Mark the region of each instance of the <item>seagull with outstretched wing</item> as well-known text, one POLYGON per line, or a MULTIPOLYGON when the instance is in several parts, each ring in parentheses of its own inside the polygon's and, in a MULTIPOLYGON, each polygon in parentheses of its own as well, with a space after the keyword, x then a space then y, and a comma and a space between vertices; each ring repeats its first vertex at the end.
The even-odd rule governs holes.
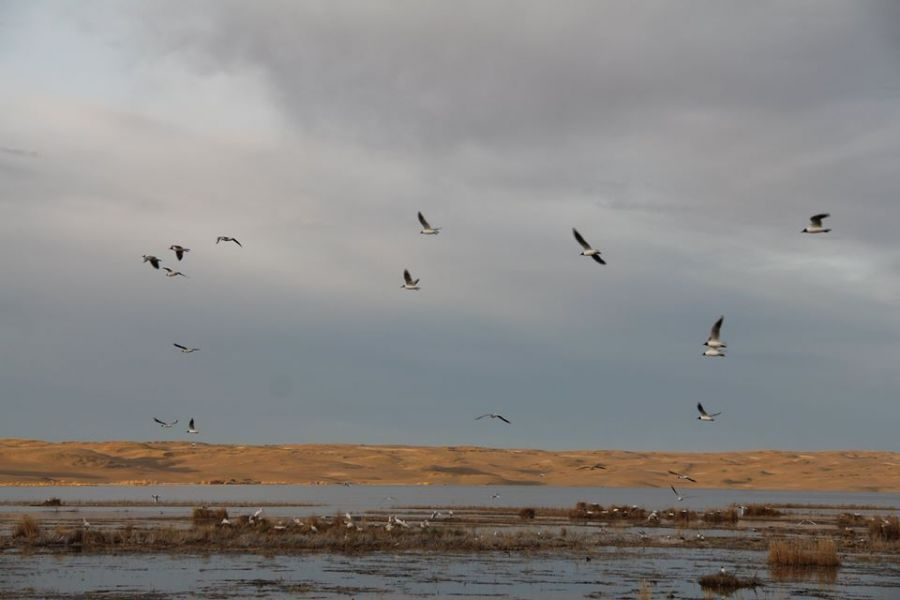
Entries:
POLYGON ((603 265, 607 264, 600 255, 600 251, 593 248, 575 228, 571 229, 577 242, 582 246, 583 250, 580 254, 583 256, 589 256, 598 263, 603 265))
POLYGON ((179 423, 177 419, 171 423, 163 421, 155 417, 153 419, 156 423, 160 424, 162 428, 172 428, 175 424, 179 423))
POLYGON ((420 279, 413 279, 408 269, 405 269, 403 273, 404 281, 405 282, 401 287, 407 290, 419 290, 420 288, 418 284, 420 279))
POLYGON ((698 417, 698 420, 705 421, 714 421, 716 416, 720 415, 721 412, 712 413, 712 414, 707 413, 702 404, 698 401, 697 408, 700 414, 698 417))
POLYGON ((475 420, 479 420, 488 417, 492 419, 498 419, 508 424, 512 423, 500 414, 491 413, 487 413, 475 418, 475 420))
POLYGON ((820 233, 828 233, 832 229, 823 227, 822 221, 830 216, 830 213, 820 213, 822 214, 817 214, 810 217, 810 224, 800 232, 813 234, 820 233))
POLYGON ((421 211, 418 214, 418 219, 423 228, 420 232, 420 234, 427 235, 435 235, 439 234, 441 227, 432 227, 425 217, 421 211))

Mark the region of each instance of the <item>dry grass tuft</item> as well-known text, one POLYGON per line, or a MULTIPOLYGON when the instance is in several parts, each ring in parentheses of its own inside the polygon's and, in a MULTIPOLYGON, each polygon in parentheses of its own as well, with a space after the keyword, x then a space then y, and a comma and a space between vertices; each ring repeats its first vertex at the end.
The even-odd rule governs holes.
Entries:
POLYGON ((532 508, 522 508, 518 514, 520 519, 524 521, 534 520, 536 516, 536 511, 532 508))
POLYGON ((61 499, 57 497, 51 497, 41 503, 42 506, 49 506, 58 507, 64 505, 61 499))
POLYGON ((40 535, 41 531, 40 526, 38 521, 29 515, 23 515, 13 531, 13 538, 18 538, 35 539, 40 535))
POLYGON ((747 518, 773 517, 777 517, 783 514, 779 510, 769 506, 758 504, 751 504, 746 506, 744 512, 744 517, 747 518))
POLYGON ((223 508, 213 509, 204 506, 194 508, 192 512, 192 521, 195 526, 204 525, 217 524, 228 517, 227 510, 223 508))
POLYGON ((762 582, 756 577, 742 579, 731 573, 715 573, 717 574, 703 576, 698 580, 702 589, 722 593, 730 593, 742 588, 756 588, 762 586, 762 582))
POLYGON ((652 600, 652 586, 649 582, 645 581, 641 581, 639 587, 639 600, 652 600))
POLYGON ((870 539, 874 541, 883 541, 892 542, 900 540, 900 519, 896 516, 884 518, 877 516, 869 523, 868 530, 870 539))
POLYGON ((833 568, 840 566, 840 560, 837 553, 837 546, 834 540, 830 538, 784 538, 771 540, 769 544, 769 551, 768 562, 770 566, 777 567, 800 568, 816 567, 833 568))
POLYGON ((704 513, 702 519, 705 523, 720 524, 728 523, 733 524, 737 523, 739 519, 738 512, 734 507, 729 509, 709 511, 704 513))

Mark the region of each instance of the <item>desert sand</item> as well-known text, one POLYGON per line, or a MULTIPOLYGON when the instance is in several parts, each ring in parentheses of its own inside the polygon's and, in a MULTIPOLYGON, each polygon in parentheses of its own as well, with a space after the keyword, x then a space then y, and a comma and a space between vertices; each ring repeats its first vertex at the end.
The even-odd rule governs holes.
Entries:
POLYGON ((715 453, 643 452, 612 450, 549 451, 532 449, 497 449, 465 446, 445 447, 342 445, 221 445, 180 442, 53 442, 9 439, 0 440, 0 485, 42 485, 242 483, 461 485, 538 485, 628 487, 657 487, 672 484, 670 469, 691 474, 702 487, 713 488, 900 492, 900 453, 866 451, 832 451, 802 452, 769 450, 715 453), (582 468, 599 463, 606 466, 606 470, 582 468))

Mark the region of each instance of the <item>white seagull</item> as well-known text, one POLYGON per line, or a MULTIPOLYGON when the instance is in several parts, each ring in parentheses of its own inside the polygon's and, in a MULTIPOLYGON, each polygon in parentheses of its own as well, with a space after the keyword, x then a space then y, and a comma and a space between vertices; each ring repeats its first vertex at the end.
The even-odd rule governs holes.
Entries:
POLYGON ((675 471, 669 470, 668 473, 675 476, 680 480, 684 480, 696 483, 696 480, 689 476, 690 475, 680 473, 675 471))
POLYGON ((156 494, 151 495, 151 496, 157 504, 159 503, 160 499, 160 495, 156 494))
POLYGON ((170 423, 161 420, 155 417, 153 419, 156 423, 160 424, 162 428, 172 428, 175 424, 179 423, 177 419, 174 421, 170 423))
POLYGON ((697 407, 700 414, 698 417, 698 420, 705 421, 714 421, 716 416, 720 415, 721 412, 712 413, 712 414, 707 413, 701 403, 698 402, 697 407))
POLYGON ((418 212, 418 219, 423 228, 420 232, 420 234, 427 235, 435 235, 439 234, 441 227, 432 227, 421 212, 418 212))
POLYGON ((420 279, 413 280, 411 275, 407 268, 405 269, 403 274, 405 283, 401 287, 407 290, 419 290, 420 288, 418 284, 420 279))
POLYGON ((239 246, 240 247, 242 247, 242 245, 236 238, 227 236, 218 236, 217 239, 216 244, 220 243, 221 242, 233 242, 239 246))
POLYGON ((674 486, 670 486, 670 487, 680 503, 684 501, 684 497, 680 495, 676 489, 675 490, 674 486))
POLYGON ((179 349, 183 353, 192 353, 200 350, 199 348, 189 347, 177 343, 173 343, 173 346, 179 349))
POLYGON ((163 267, 163 270, 167 272, 164 274, 168 277, 174 277, 178 276, 187 277, 185 274, 179 271, 172 269, 168 267, 163 267))
POLYGON ((143 262, 149 262, 154 269, 159 270, 160 266, 160 258, 150 255, 142 255, 143 262))
POLYGON ((193 418, 191 418, 189 422, 189 426, 186 432, 189 434, 199 434, 199 430, 195 427, 195 423, 193 418))
POLYGON ((581 235, 574 227, 572 231, 576 240, 583 248, 581 255, 590 257, 600 264, 607 264, 600 256, 601 252, 593 248, 581 235))
POLYGON ((508 424, 512 423, 500 414, 488 413, 475 418, 475 420, 479 420, 484 418, 489 417, 493 419, 498 419, 508 424))
POLYGON ((821 213, 810 217, 810 224, 801 231, 804 233, 809 233, 813 234, 818 233, 828 233, 832 229, 823 227, 822 223, 823 219, 827 218, 831 215, 828 213, 821 213))
POLYGON ((178 245, 172 245, 168 248, 174 252, 178 261, 181 261, 185 253, 189 252, 191 249, 178 245))
POLYGON ((724 316, 720 316, 718 320, 714 324, 711 329, 708 340, 703 344, 711 349, 722 349, 727 348, 726 344, 720 341, 720 332, 724 320, 724 316))
POLYGON ((707 357, 722 357, 722 358, 726 357, 725 350, 724 348, 710 348, 703 352, 702 356, 707 357))

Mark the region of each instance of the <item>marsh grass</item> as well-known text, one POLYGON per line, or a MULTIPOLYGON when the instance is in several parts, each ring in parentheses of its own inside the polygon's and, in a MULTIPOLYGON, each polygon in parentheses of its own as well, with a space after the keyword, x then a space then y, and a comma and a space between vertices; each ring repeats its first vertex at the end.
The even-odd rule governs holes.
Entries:
POLYGON ((29 515, 26 514, 22 516, 14 528, 12 536, 15 538, 23 538, 32 540, 38 537, 41 533, 41 529, 38 521, 29 515))
POLYGON ((639 600, 652 600, 652 586, 649 582, 645 581, 641 581, 639 585, 639 600))
POLYGON ((730 509, 707 511, 702 516, 702 520, 707 523, 716 524, 733 524, 737 523, 739 519, 738 512, 735 508, 728 508, 730 509))
POLYGON ((770 540, 769 547, 768 562, 771 567, 804 568, 835 568, 841 565, 837 552, 837 545, 832 538, 797 538, 784 538, 770 540))
POLYGON ((744 514, 744 518, 758 518, 777 517, 782 515, 782 512, 776 508, 767 505, 757 504, 750 504, 745 507, 744 514))
POLYGON ((527 521, 534 520, 536 516, 536 511, 532 508, 523 508, 518 512, 520 520, 527 521))
POLYGON ((717 573, 700 577, 699 582, 702 589, 713 591, 719 593, 730 593, 743 588, 752 588, 754 589, 763 585, 761 581, 757 577, 745 578, 740 578, 731 573, 717 573))
POLYGON ((886 542, 893 542, 900 541, 900 519, 896 516, 884 518, 876 516, 869 522, 868 529, 869 538, 873 541, 886 542))
POLYGON ((227 510, 223 508, 214 509, 203 506, 199 507, 195 507, 192 512, 192 522, 195 526, 221 523, 223 519, 227 519, 228 515, 227 510))

